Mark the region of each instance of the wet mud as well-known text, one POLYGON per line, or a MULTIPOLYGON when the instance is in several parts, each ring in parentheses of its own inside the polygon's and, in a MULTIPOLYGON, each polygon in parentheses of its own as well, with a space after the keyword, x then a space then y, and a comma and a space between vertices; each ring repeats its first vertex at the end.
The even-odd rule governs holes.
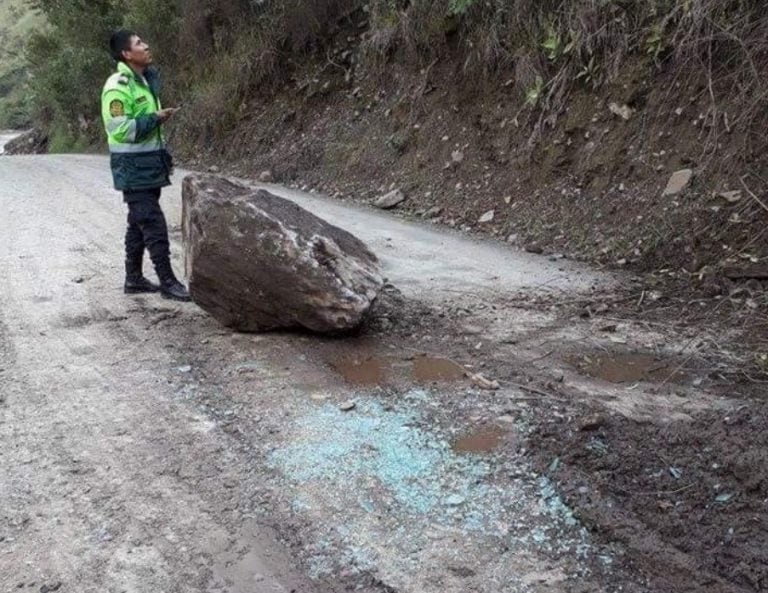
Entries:
POLYGON ((588 353, 571 358, 571 363, 584 374, 590 377, 613 383, 659 382, 682 381, 686 376, 675 363, 648 353, 618 352, 620 353, 588 353))
POLYGON ((453 451, 457 453, 479 454, 492 452, 500 447, 508 437, 508 433, 500 428, 491 426, 482 428, 464 435, 452 444, 453 451))
POLYGON ((331 359, 328 365, 350 385, 362 387, 371 387, 397 383, 418 384, 427 384, 459 381, 465 378, 466 372, 463 367, 451 359, 427 356, 418 356, 409 360, 403 361, 396 358, 373 355, 345 355, 331 359))

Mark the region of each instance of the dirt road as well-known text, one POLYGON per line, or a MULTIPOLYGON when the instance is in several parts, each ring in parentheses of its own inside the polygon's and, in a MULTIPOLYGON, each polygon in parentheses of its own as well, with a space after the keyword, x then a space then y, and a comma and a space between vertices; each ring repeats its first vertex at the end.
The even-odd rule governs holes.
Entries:
MULTIPOLYGON (((103 159, 9 158, 0 161, 0 205, 5 217, 1 242, 3 291, 0 300, 0 402, 0 443, 2 522, 0 529, 0 585, 3 590, 54 588, 62 582, 61 591, 250 591, 257 585, 263 591, 314 591, 269 531, 239 509, 247 468, 230 454, 231 442, 205 416, 179 401, 167 371, 184 347, 177 336, 148 328, 148 317, 170 311, 163 301, 128 300, 119 295, 121 205, 108 188, 103 159)), ((201 319, 195 311, 189 311, 189 319, 201 319)))
MULTIPOLYGON (((224 330, 193 305, 175 305, 152 296, 128 298, 121 294, 123 207, 110 187, 106 159, 86 156, 0 158, 0 260, 0 591, 143 592, 394 591, 427 593, 652 590, 618 568, 624 548, 591 535, 526 449, 537 416, 529 405, 549 382, 570 384, 575 395, 587 393, 624 417, 690 418, 696 411, 728 405, 705 393, 671 404, 662 389, 618 387, 565 364, 570 352, 554 358, 547 343, 578 344, 582 352, 609 343, 664 341, 656 331, 625 335, 621 327, 597 339, 589 322, 558 323, 551 303, 592 298, 615 280, 578 266, 440 232, 363 209, 279 190, 323 217, 357 234, 381 254, 391 285, 370 328, 356 339, 330 340, 292 334, 240 335, 224 330), (508 368, 499 391, 486 391, 463 374, 500 372, 508 368), (520 293, 548 304, 535 308, 517 307, 510 303, 520 293), (544 383, 529 383, 519 372, 533 372, 544 383)), ((163 198, 174 242, 179 239, 179 193, 171 188, 163 198)), ((548 406, 550 417, 567 418, 556 397, 548 406)))

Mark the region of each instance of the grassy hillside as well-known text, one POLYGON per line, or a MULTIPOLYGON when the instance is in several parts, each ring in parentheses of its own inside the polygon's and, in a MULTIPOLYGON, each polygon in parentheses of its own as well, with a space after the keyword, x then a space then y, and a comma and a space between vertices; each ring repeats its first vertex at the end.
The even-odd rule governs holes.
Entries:
POLYGON ((44 20, 40 14, 32 10, 25 0, 0 0, 0 128, 21 128, 30 125, 30 111, 31 107, 27 82, 28 74, 24 52, 27 40, 32 32, 43 25, 44 20))

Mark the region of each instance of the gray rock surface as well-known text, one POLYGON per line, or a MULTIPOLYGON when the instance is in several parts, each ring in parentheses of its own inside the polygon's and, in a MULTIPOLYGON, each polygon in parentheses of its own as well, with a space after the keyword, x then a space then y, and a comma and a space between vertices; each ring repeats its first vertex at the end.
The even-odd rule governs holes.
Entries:
POLYGON ((186 272, 191 295, 196 303, 226 326, 242 331, 265 331, 286 328, 305 328, 316 332, 333 333, 351 330, 362 324, 383 285, 378 260, 365 244, 347 232, 326 222, 290 201, 263 190, 256 190, 221 177, 208 175, 191 175, 184 179, 182 194, 182 226, 186 272))
POLYGON ((677 171, 671 176, 663 193, 663 197, 668 197, 675 196, 683 192, 689 185, 693 177, 693 171, 690 169, 684 169, 677 171))
POLYGON ((395 207, 404 201, 406 197, 402 191, 398 189, 396 189, 378 198, 374 203, 375 206, 382 209, 390 209, 395 207))

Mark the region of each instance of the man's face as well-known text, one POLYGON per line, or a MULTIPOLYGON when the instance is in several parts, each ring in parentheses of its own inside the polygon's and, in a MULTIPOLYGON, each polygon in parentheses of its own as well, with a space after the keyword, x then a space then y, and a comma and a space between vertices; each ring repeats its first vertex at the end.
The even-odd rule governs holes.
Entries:
POLYGON ((153 62, 153 58, 149 46, 138 36, 131 37, 130 49, 126 51, 123 51, 123 56, 127 62, 133 65, 141 67, 149 66, 153 62))

